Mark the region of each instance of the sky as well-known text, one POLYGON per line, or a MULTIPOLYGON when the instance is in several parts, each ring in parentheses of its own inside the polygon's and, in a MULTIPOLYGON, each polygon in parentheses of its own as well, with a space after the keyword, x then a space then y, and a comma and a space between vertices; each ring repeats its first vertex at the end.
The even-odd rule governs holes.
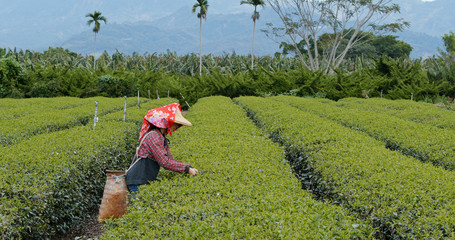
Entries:
MULTIPOLYGON (((108 19, 108 23, 119 23, 145 21, 153 21, 171 14, 182 8, 190 12, 192 5, 197 2, 194 0, 104 0, 0 0, 0 47, 11 47, 16 46, 23 49, 39 49, 40 52, 43 46, 48 46, 60 44, 71 37, 85 31, 91 29, 86 23, 88 19, 84 16, 90 12, 97 10, 101 12, 108 19)), ((211 14, 235 13, 244 12, 250 13, 254 10, 252 6, 244 5, 240 5, 240 0, 208 0, 209 4, 209 8, 208 21, 211 14)), ((412 1, 430 2, 442 0, 414 0, 412 1)), ((419 22, 412 22, 412 27, 418 26, 419 22)))
MULTIPOLYGON (((102 15, 106 17, 109 23, 119 23, 145 21, 152 21, 169 15, 181 8, 187 8, 191 13, 191 6, 197 1, 193 0, 127 0, 38 0, 0 0, 0 47, 13 47, 12 45, 18 46, 18 48, 37 48, 40 46, 48 46, 59 43, 73 36, 89 29, 86 23, 88 19, 85 15, 96 10, 102 12, 102 15)), ((209 0, 209 10, 211 14, 227 12, 231 13, 252 11, 252 7, 245 5, 240 6, 240 0, 209 0)))

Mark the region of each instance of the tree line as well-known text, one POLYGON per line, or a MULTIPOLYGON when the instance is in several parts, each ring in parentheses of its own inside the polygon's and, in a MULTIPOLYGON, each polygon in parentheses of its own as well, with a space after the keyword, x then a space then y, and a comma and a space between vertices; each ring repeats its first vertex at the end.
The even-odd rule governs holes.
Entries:
POLYGON ((87 97, 100 95, 112 97, 135 96, 139 87, 141 96, 148 97, 149 90, 152 98, 169 95, 179 99, 183 96, 191 103, 202 97, 216 95, 235 97, 244 95, 265 96, 284 94, 302 96, 325 97, 336 100, 347 97, 364 97, 363 92, 370 97, 377 97, 381 96, 392 99, 410 98, 412 94, 415 100, 425 100, 429 101, 442 96, 455 97, 455 53, 441 50, 439 55, 426 59, 395 58, 388 56, 366 58, 361 56, 344 61, 333 73, 309 70, 303 66, 298 57, 292 57, 283 55, 255 57, 255 67, 251 68, 251 56, 241 56, 234 53, 219 56, 205 55, 202 58, 203 75, 199 75, 199 57, 195 54, 179 55, 171 52, 160 54, 137 54, 127 55, 117 52, 111 55, 105 52, 95 60, 97 68, 93 69, 93 56, 85 56, 60 48, 51 48, 43 52, 21 51, 0 49, 0 97, 22 98, 27 97, 49 97, 64 96, 87 97))
MULTIPOLYGON (((25 50, 0 49, 0 97, 43 97, 70 96, 85 97, 99 95, 115 97, 136 95, 138 87, 142 96, 148 96, 149 91, 155 94, 164 94, 179 98, 184 95, 192 102, 203 96, 218 95, 233 97, 244 95, 264 96, 282 94, 305 96, 327 97, 335 100, 346 97, 382 96, 393 99, 413 97, 417 100, 431 100, 439 96, 454 96, 455 70, 454 56, 455 34, 451 32, 443 36, 444 49, 439 49, 439 55, 426 59, 409 59, 411 46, 392 35, 382 35, 372 33, 401 30, 409 24, 401 20, 381 25, 388 16, 400 10, 399 6, 388 0, 365 1, 343 0, 299 0, 295 1, 279 0, 257 1, 251 0, 239 2, 254 6, 253 18, 253 30, 259 17, 257 7, 267 5, 272 7, 282 20, 281 27, 270 24, 266 34, 277 39, 281 39, 281 51, 272 56, 254 57, 254 30, 252 53, 248 56, 240 56, 234 53, 219 56, 195 54, 178 55, 174 52, 126 55, 117 51, 113 54, 103 53, 98 57, 81 55, 63 48, 50 48, 42 53, 25 50)), ((206 20, 208 0, 197 0, 192 9, 199 19, 202 32, 202 20, 206 20)), ((96 53, 96 35, 100 29, 100 23, 108 20, 96 11, 85 16, 89 18, 87 25, 94 24, 95 46, 96 53)))

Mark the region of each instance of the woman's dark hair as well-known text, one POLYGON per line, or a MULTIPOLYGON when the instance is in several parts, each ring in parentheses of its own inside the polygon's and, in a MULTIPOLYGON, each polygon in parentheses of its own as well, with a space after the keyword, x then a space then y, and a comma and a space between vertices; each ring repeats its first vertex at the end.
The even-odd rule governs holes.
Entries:
POLYGON ((158 129, 159 128, 152 124, 149 124, 149 129, 146 131, 148 132, 154 129, 158 129))

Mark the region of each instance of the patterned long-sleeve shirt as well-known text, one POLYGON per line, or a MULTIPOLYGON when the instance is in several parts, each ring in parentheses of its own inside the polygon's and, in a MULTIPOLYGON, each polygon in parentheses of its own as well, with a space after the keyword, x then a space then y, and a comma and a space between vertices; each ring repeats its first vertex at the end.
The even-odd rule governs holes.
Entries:
POLYGON ((165 137, 161 133, 158 129, 153 129, 151 133, 146 136, 142 144, 139 149, 138 154, 138 158, 149 158, 155 160, 159 165, 159 166, 171 171, 180 172, 185 172, 185 168, 189 167, 189 165, 175 160, 169 150, 169 146, 165 137))

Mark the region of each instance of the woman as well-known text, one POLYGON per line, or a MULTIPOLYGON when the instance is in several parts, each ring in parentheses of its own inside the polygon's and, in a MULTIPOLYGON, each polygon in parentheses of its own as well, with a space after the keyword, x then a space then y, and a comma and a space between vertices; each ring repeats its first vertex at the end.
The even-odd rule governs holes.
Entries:
POLYGON ((137 158, 130 168, 127 172, 127 178, 126 182, 130 192, 135 193, 140 185, 146 184, 150 181, 156 180, 160 167, 173 171, 182 173, 184 172, 193 176, 197 176, 198 170, 187 164, 175 160, 169 150, 169 142, 165 135, 171 134, 182 126, 193 126, 190 122, 181 115, 180 104, 175 103, 154 109, 148 111, 147 115, 144 117, 144 121, 141 130, 139 139, 141 143, 137 150, 137 158))

